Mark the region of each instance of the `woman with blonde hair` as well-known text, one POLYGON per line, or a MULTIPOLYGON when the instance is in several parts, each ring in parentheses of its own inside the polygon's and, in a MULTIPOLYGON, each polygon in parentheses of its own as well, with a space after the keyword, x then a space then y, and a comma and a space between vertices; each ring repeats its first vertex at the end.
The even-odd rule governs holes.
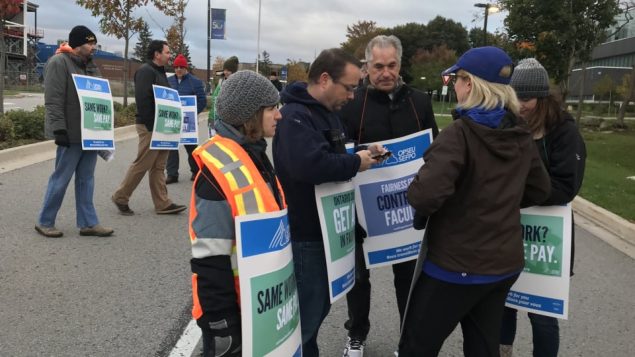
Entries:
POLYGON ((512 61, 504 51, 495 47, 482 47, 469 50, 459 58, 458 62, 442 74, 453 75, 458 104, 453 114, 455 120, 441 132, 424 155, 424 163, 408 189, 408 200, 419 216, 428 216, 427 231, 427 252, 420 271, 416 271, 400 344, 399 356, 437 356, 447 336, 460 324, 464 340, 463 348, 465 356, 498 356, 501 319, 507 293, 523 268, 524 262, 523 243, 521 239, 520 207, 539 204, 547 198, 550 190, 549 178, 541 162, 528 129, 517 120, 519 105, 516 95, 509 84, 513 68, 512 61))

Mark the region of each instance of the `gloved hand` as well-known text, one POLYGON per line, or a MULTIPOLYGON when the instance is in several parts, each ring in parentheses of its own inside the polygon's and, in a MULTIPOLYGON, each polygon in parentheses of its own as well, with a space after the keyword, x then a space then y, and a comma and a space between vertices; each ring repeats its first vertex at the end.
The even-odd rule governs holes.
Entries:
POLYGON ((66 130, 60 129, 62 130, 57 130, 53 132, 54 134, 55 140, 55 144, 59 146, 70 147, 70 143, 68 135, 66 130))
POLYGON ((427 224, 428 218, 428 216, 426 216, 419 214, 415 211, 413 223, 413 228, 416 230, 421 230, 425 229, 427 224))

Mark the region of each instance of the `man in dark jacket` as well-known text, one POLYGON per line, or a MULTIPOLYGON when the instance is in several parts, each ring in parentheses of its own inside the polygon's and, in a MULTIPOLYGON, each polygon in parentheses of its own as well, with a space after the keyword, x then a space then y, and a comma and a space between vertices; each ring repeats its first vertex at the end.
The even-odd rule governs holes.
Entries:
POLYGON ((80 102, 73 81, 72 74, 98 76, 99 72, 92 59, 97 41, 95 34, 84 26, 75 26, 69 34, 69 45, 73 51, 66 53, 60 53, 50 58, 46 65, 44 73, 45 97, 45 133, 47 138, 54 139, 57 146, 55 168, 49 180, 43 204, 35 230, 43 236, 54 238, 61 237, 64 233, 55 227, 56 216, 60 208, 68 185, 72 176, 75 175, 77 224, 80 229, 80 235, 101 236, 110 236, 114 229, 100 226, 93 203, 94 175, 98 151, 83 151, 81 141, 81 111, 80 102))
MULTIPOLYGON (((339 114, 347 127, 348 136, 359 144, 370 143, 397 138, 431 128, 435 137, 438 133, 430 99, 426 94, 403 83, 399 75, 402 53, 402 46, 398 37, 381 35, 374 38, 368 43, 365 53, 367 70, 368 74, 363 83, 356 91, 354 100, 345 105, 339 114)), ((348 340, 343 354, 347 357, 362 357, 365 340, 370 328, 369 318, 371 289, 369 271, 366 267, 362 246, 363 238, 367 235, 358 223, 357 227, 356 272, 356 283, 347 296, 349 320, 344 324, 348 331, 348 340)), ((399 313, 402 321, 416 260, 393 264, 394 282, 399 313)))
MULTIPOLYGON (((207 104, 204 86, 202 81, 192 74, 188 72, 188 66, 187 59, 180 53, 175 59, 173 65, 175 71, 175 75, 168 78, 169 86, 178 91, 180 95, 195 95, 197 98, 197 114, 202 112, 206 107, 207 104)), ((167 175, 166 184, 178 182, 179 154, 179 150, 173 150, 169 152, 167 162, 167 175)), ((198 170, 198 166, 192 157, 192 153, 197 145, 184 145, 188 156, 188 161, 191 173, 191 181, 193 181, 198 170)))
POLYGON ((149 184, 153 202, 157 214, 175 214, 185 210, 187 206, 174 204, 168 197, 164 171, 169 151, 163 150, 151 150, 150 146, 155 118, 155 103, 152 85, 169 86, 164 67, 168 63, 170 56, 170 50, 166 41, 154 40, 149 45, 147 54, 147 62, 139 68, 135 74, 135 99, 137 108, 136 121, 136 129, 139 136, 138 153, 136 158, 130 166, 120 186, 111 198, 122 215, 130 216, 134 214, 128 205, 130 197, 147 172, 149 172, 149 184))
POLYGON ((357 172, 365 170, 378 161, 371 158, 371 150, 378 151, 377 147, 359 151, 355 154, 347 154, 344 146, 346 139, 342 124, 334 113, 354 97, 354 90, 360 78, 359 61, 340 49, 323 50, 310 67, 308 84, 298 82, 286 87, 281 94, 286 104, 281 110, 283 118, 278 124, 273 142, 274 164, 286 196, 300 308, 303 351, 305 357, 318 356, 317 336, 320 325, 329 312, 330 306, 328 280, 322 234, 315 197, 315 185, 328 182, 346 181, 355 176, 357 172))

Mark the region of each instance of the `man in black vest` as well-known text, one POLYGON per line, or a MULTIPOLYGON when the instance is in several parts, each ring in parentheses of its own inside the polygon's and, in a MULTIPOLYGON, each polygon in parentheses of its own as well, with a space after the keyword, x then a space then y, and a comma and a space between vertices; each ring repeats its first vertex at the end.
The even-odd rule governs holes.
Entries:
MULTIPOLYGON (((397 138, 431 128, 435 137, 438 132, 429 96, 405 84, 399 75, 401 66, 402 48, 401 42, 397 37, 380 35, 372 39, 368 44, 365 51, 367 75, 362 84, 356 91, 353 100, 343 107, 339 114, 347 127, 348 137, 355 141, 357 145, 366 144, 397 138)), ((349 320, 344 324, 348 331, 348 341, 343 355, 349 357, 362 357, 364 345, 370 327, 369 315, 371 290, 369 271, 366 267, 362 247, 363 238, 367 235, 358 224, 356 231, 357 246, 356 255, 356 283, 347 296, 349 320)), ((416 260, 393 265, 394 279, 400 322, 403 318, 416 260)))

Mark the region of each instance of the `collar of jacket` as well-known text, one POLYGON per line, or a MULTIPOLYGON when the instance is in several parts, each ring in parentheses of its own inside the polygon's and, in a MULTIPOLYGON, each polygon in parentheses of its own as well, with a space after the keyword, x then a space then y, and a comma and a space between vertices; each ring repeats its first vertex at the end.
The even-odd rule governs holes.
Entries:
POLYGON ((155 64, 152 60, 150 60, 145 63, 147 63, 155 69, 161 72, 161 73, 165 73, 165 67, 163 66, 159 66, 155 64))
POLYGON ((362 87, 362 92, 367 89, 370 95, 378 97, 383 97, 390 101, 395 102, 404 95, 409 92, 409 88, 403 81, 402 77, 400 76, 394 89, 389 93, 376 89, 367 77, 364 79, 362 87), (390 94, 392 94, 392 99, 390 99, 390 94))

